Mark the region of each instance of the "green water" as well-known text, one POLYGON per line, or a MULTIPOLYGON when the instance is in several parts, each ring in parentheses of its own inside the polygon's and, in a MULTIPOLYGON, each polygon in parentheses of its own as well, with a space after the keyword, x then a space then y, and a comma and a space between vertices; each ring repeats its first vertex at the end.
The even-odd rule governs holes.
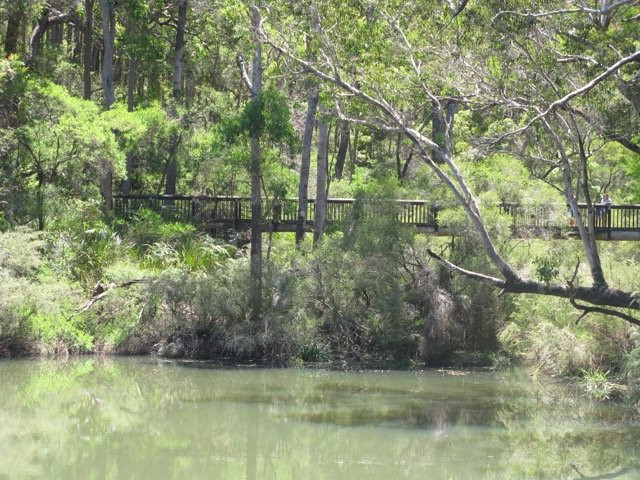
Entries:
POLYGON ((578 478, 617 474, 620 479, 640 479, 640 424, 631 412, 619 406, 594 404, 574 396, 561 386, 535 382, 521 372, 450 374, 436 371, 350 373, 292 369, 216 368, 208 364, 161 362, 150 359, 112 359, 84 358, 66 361, 42 361, 26 360, 0 362, 0 479, 367 479, 430 479, 578 478))

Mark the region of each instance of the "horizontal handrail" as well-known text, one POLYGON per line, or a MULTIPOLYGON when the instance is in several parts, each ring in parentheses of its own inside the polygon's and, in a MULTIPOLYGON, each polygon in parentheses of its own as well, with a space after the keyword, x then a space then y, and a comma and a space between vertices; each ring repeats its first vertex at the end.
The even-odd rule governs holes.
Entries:
MULTIPOLYGON (((114 198, 115 213, 126 217, 142 208, 149 208, 182 220, 202 220, 206 222, 233 222, 233 228, 240 228, 251 219, 251 198, 244 196, 166 195, 136 194, 132 195, 116 194, 114 198)), ((552 203, 537 205, 530 205, 504 202, 495 206, 511 218, 512 227, 518 229, 552 229, 575 228, 575 222, 568 205, 560 203, 552 203)), ((438 231, 442 224, 439 214, 444 209, 460 207, 456 204, 438 204, 420 199, 403 200, 365 199, 363 203, 368 208, 363 212, 364 218, 371 218, 375 213, 375 206, 394 204, 398 206, 397 216, 400 223, 422 227, 426 227, 438 231)), ((596 203, 591 205, 595 228, 601 232, 622 231, 640 231, 640 204, 606 204, 596 203)), ((269 201, 270 208, 265 209, 263 219, 275 223, 296 223, 298 216, 299 203, 297 198, 283 198, 269 201)), ((350 218, 351 207, 358 202, 353 198, 328 198, 324 220, 329 223, 345 221, 350 218)), ((311 198, 307 202, 306 220, 311 223, 315 216, 315 199, 311 198)), ((583 203, 578 205, 581 216, 588 216, 588 206, 583 203)))

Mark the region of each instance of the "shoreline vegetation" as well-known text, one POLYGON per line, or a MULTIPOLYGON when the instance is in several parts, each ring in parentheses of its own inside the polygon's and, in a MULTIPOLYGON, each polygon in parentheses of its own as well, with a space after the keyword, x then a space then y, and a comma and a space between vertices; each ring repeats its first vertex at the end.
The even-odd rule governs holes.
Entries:
MULTIPOLYGON (((265 270, 264 320, 257 324, 251 320, 246 246, 231 244, 197 231, 193 225, 166 220, 152 211, 142 210, 128 223, 114 218, 106 223, 98 208, 85 204, 70 221, 44 233, 23 228, 0 233, 0 357, 86 355, 148 355, 177 360, 210 360, 229 365, 298 366, 345 369, 502 368, 525 366, 531 374, 564 379, 580 393, 598 400, 637 402, 639 358, 633 328, 624 323, 594 316, 575 326, 575 315, 561 303, 533 297, 505 297, 421 261, 425 251, 444 240, 415 234, 397 225, 393 215, 363 223, 355 232, 334 231, 320 249, 295 250, 288 235, 272 237, 271 256, 265 270)), ((460 255, 469 255, 474 245, 455 238, 453 244, 460 255)), ((529 255, 537 248, 534 241, 519 255, 529 255)), ((561 241, 556 248, 571 248, 561 241)))

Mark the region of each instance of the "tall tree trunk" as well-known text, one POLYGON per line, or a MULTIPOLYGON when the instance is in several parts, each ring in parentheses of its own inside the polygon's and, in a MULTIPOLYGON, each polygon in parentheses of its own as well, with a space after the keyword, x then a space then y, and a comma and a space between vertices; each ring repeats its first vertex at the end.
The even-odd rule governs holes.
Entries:
MULTIPOLYGON (((308 184, 310 165, 312 141, 315 116, 319 97, 319 89, 315 79, 309 79, 310 90, 308 100, 307 112, 303 137, 298 198, 298 214, 296 226, 296 245, 299 247, 304 240, 305 226, 307 218, 308 204, 308 184)), ((320 27, 319 16, 315 4, 310 7, 312 33, 316 34, 320 32, 320 27)), ((316 54, 312 46, 308 46, 308 55, 311 62, 315 61, 316 54)))
POLYGON ((83 37, 82 29, 78 28, 75 28, 73 34, 73 59, 74 63, 80 65, 82 62, 82 55, 83 41, 82 37, 83 37))
POLYGON ((318 119, 318 140, 317 163, 316 190, 314 229, 313 243, 316 247, 322 239, 324 228, 327 200, 328 155, 328 149, 329 131, 326 119, 322 117, 318 119))
POLYGON ((183 93, 183 63, 185 43, 185 38, 187 14, 187 0, 177 0, 178 6, 178 18, 176 32, 174 52, 172 83, 173 89, 173 98, 177 101, 181 101, 183 93))
POLYGON ((335 168, 335 179, 341 179, 342 177, 350 139, 349 126, 346 121, 342 121, 340 127, 340 139, 336 157, 335 168))
POLYGON ((180 135, 177 132, 172 135, 168 160, 166 168, 165 185, 165 195, 176 195, 177 175, 177 154, 181 139, 180 135))
POLYGON ((104 108, 109 110, 115 101, 115 88, 113 78, 113 65, 115 49, 115 17, 114 0, 99 0, 102 14, 102 24, 104 52, 102 67, 102 79, 104 99, 104 108))
MULTIPOLYGON (((250 265, 252 312, 252 317, 255 322, 261 320, 262 300, 262 222, 261 187, 261 148, 259 134, 252 131, 250 139, 251 149, 251 203, 252 207, 251 220, 251 242, 250 265)), ((258 102, 261 94, 262 80, 262 45, 260 40, 259 31, 261 20, 260 10, 254 5, 252 9, 252 26, 255 51, 253 62, 252 97, 252 102, 258 102)))
MULTIPOLYGON (((102 77, 104 93, 104 107, 106 111, 115 103, 115 92, 113 80, 113 66, 115 31, 115 17, 114 0, 100 0, 100 4, 102 16, 102 20, 104 52, 102 71, 102 77)), ((110 159, 103 159, 102 172, 100 184, 100 189, 105 201, 105 209, 110 212, 113 208, 113 168, 110 159)))
POLYGON ((50 30, 50 36, 49 40, 52 47, 58 47, 62 44, 63 40, 64 33, 62 24, 57 24, 52 26, 50 30))
MULTIPOLYGON (((182 103, 183 93, 183 63, 185 43, 185 37, 187 14, 187 0, 177 0, 178 4, 178 21, 177 25, 174 52, 172 83, 172 88, 173 98, 176 103, 182 103)), ((179 139, 176 132, 176 138, 172 139, 173 148, 168 160, 165 189, 165 195, 175 195, 178 175, 177 166, 177 150, 179 139)), ((173 113, 177 116, 177 110, 173 113)))
POLYGON ((318 104, 318 88, 315 84, 312 88, 308 98, 307 111, 303 138, 298 197, 298 214, 296 226, 296 245, 300 245, 304 239, 304 230, 306 222, 308 206, 308 185, 310 165, 312 141, 316 109, 318 104))
POLYGON ((4 47, 5 54, 7 57, 17 53, 18 40, 20 33, 21 24, 24 14, 21 8, 17 5, 10 7, 9 12, 4 47))
POLYGON ((45 7, 42 11, 35 27, 32 32, 29 43, 29 51, 26 63, 31 65, 39 55, 41 48, 42 40, 49 26, 49 18, 50 10, 45 7))

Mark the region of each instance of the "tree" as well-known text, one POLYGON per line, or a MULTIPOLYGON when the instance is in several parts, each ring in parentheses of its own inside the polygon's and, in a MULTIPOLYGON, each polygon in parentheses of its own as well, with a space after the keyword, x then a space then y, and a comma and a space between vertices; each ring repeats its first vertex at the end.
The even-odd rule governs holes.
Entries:
MULTIPOLYGON (((471 40, 453 42, 456 32, 450 33, 445 30, 453 20, 451 10, 443 11, 434 4, 427 18, 415 14, 416 10, 388 1, 367 8, 349 5, 333 9, 325 3, 323 13, 345 20, 337 27, 323 34, 320 61, 312 62, 299 57, 295 49, 295 28, 281 29, 272 15, 271 30, 261 30, 265 42, 309 72, 372 109, 372 114, 353 118, 340 113, 341 120, 388 132, 401 133, 414 144, 417 152, 464 210, 480 243, 496 272, 474 272, 453 264, 432 251, 431 256, 452 271, 499 288, 508 293, 532 293, 566 298, 585 313, 605 312, 636 324, 640 322, 628 314, 608 307, 640 310, 637 293, 611 288, 604 278, 593 231, 593 213, 587 221, 581 217, 574 188, 574 172, 583 172, 579 184, 585 195, 589 189, 586 167, 589 158, 577 148, 578 164, 571 162, 575 152, 565 144, 568 139, 579 146, 583 137, 576 125, 576 105, 600 84, 623 71, 624 67, 640 60, 640 52, 633 51, 585 76, 569 68, 565 77, 551 72, 565 52, 557 52, 555 65, 539 61, 527 62, 522 59, 515 77, 527 82, 538 81, 545 89, 534 88, 523 100, 523 85, 512 81, 502 60, 485 54, 493 46, 478 49, 477 38, 485 33, 479 28, 471 29, 471 40), (489 110, 497 116, 508 113, 514 127, 490 140, 493 145, 517 138, 524 140, 530 132, 544 135, 544 145, 557 154, 562 192, 575 214, 584 253, 590 267, 592 286, 579 286, 570 281, 565 284, 547 284, 523 277, 504 257, 494 243, 475 196, 458 164, 452 145, 453 115, 443 113, 450 110, 452 102, 489 110), (427 100, 445 123, 444 136, 440 125, 434 125, 432 133, 444 138, 430 137, 421 132, 424 105, 427 100), (493 68, 500 78, 502 90, 487 88, 484 72, 493 68), (447 78, 433 73, 446 70, 455 71, 454 66, 460 70, 447 78), (355 68, 345 69, 350 59, 355 59, 355 68), (430 25, 436 33, 428 34, 430 25), (449 90, 443 88, 443 78, 449 90), (593 305, 578 304, 578 300, 593 305)), ((503 48, 517 50, 517 40, 524 40, 534 28, 525 20, 538 17, 525 11, 522 23, 512 22, 504 28, 511 28, 513 41, 503 48)), ((486 26, 487 19, 503 15, 503 3, 476 7, 472 18, 486 26)), ((612 21, 601 17, 612 12, 611 5, 604 1, 595 13, 585 8, 586 13, 600 16, 600 28, 612 21)), ((561 13, 543 14, 539 17, 563 18, 561 13)), ((471 17, 471 6, 465 5, 464 13, 471 17)), ((547 52, 559 47, 553 44, 546 44, 547 52)), ((564 2, 558 0, 554 6, 561 10, 564 2)), ((633 6, 630 15, 637 14, 637 7, 633 6)), ((461 12, 456 11, 454 16, 458 22, 461 12)), ((552 36, 540 37, 544 43, 552 36)))
MULTIPOLYGON (((251 176, 251 204, 252 208, 251 219, 251 243, 250 262, 251 284, 252 312, 254 320, 259 320, 261 316, 262 292, 262 211, 261 188, 261 171, 262 153, 260 143, 260 132, 254 128, 250 135, 251 164, 250 168, 251 176)), ((251 9, 251 15, 252 33, 255 46, 252 75, 252 101, 254 105, 259 102, 262 91, 262 43, 259 33, 261 26, 261 16, 259 8, 254 5, 251 9)))
POLYGON ((35 215, 39 229, 45 229, 47 210, 46 200, 48 186, 52 186, 68 195, 85 196, 95 183, 95 177, 105 159, 115 163, 122 157, 111 130, 119 121, 110 122, 100 114, 99 110, 95 104, 72 96, 63 88, 49 82, 38 82, 32 81, 27 84, 18 114, 22 121, 13 133, 19 148, 14 152, 15 164, 13 175, 15 179, 27 179, 34 184, 26 187, 35 192, 35 215))
POLYGON ((314 233, 313 237, 315 247, 321 242, 324 231, 324 227, 327 201, 328 154, 328 144, 329 136, 327 119, 323 117, 318 120, 318 140, 317 163, 316 190, 316 194, 314 220, 314 233))
POLYGON ((92 83, 91 79, 92 63, 93 31, 93 9, 95 0, 84 0, 85 14, 84 34, 83 45, 83 52, 82 56, 83 60, 83 98, 86 100, 90 100, 92 95, 92 83))
MULTIPOLYGON (((115 0, 99 0, 101 9, 102 19, 103 43, 104 49, 103 56, 102 75, 103 97, 103 106, 105 110, 110 109, 115 102, 115 86, 113 76, 113 64, 115 52, 116 19, 115 12, 115 0)), ((100 190, 105 200, 105 207, 107 211, 113 210, 113 169, 110 159, 104 158, 100 178, 100 190)))
MULTIPOLYGON (((296 227, 296 243, 299 247, 304 239, 308 207, 308 184, 310 164, 313 133, 316 113, 319 97, 319 90, 315 79, 310 79, 309 83, 310 87, 307 105, 307 110, 303 135, 299 182, 298 203, 298 213, 296 227)), ((312 28, 312 32, 315 34, 319 33, 319 19, 317 10, 313 4, 310 8, 310 13, 312 28)), ((308 42, 307 49, 309 53, 309 61, 315 61, 315 39, 311 38, 308 42)))
MULTIPOLYGON (((172 85, 173 99, 176 104, 180 104, 183 99, 183 61, 185 45, 185 36, 187 17, 187 0, 177 0, 178 12, 174 51, 172 81, 172 85)), ((176 135, 172 140, 172 142, 166 169, 165 195, 176 195, 177 171, 177 151, 181 140, 180 135, 176 133, 176 135)))
POLYGON ((68 5, 62 1, 60 2, 52 2, 54 5, 48 3, 43 6, 36 24, 30 35, 28 52, 25 64, 30 66, 34 65, 40 54, 42 47, 42 40, 50 29, 57 27, 70 22, 78 22, 78 15, 76 9, 76 2, 72 2, 68 5), (59 5, 54 4, 59 3, 59 5))
POLYGON ((7 25, 4 46, 5 56, 10 57, 9 56, 18 52, 18 42, 20 34, 21 25, 25 20, 25 6, 23 0, 12 2, 8 5, 7 25))

